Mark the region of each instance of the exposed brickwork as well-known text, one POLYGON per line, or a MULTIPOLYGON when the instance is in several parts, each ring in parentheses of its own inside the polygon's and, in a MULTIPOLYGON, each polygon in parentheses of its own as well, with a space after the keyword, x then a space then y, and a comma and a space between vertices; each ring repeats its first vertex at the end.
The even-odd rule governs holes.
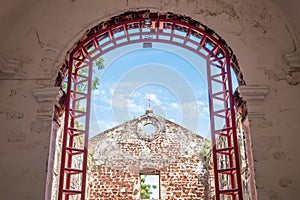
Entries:
POLYGON ((90 169, 91 169, 89 185, 89 195, 91 200, 110 199, 140 199, 140 173, 148 169, 154 170, 160 174, 160 199, 181 199, 185 200, 192 199, 206 199, 205 184, 209 183, 207 178, 199 177, 199 163, 200 159, 199 154, 203 145, 204 139, 192 132, 151 112, 149 112, 144 115, 123 124, 98 135, 91 139, 90 144, 93 152, 93 159, 90 169), (150 121, 155 125, 156 129, 152 136, 143 137, 142 127, 150 121), (203 183, 204 179, 208 183, 203 183))
POLYGON ((186 161, 184 162, 180 162, 174 163, 167 167, 166 169, 162 170, 160 175, 161 181, 161 199, 184 199, 188 200, 197 199, 205 199, 204 185, 200 182, 198 176, 195 172, 195 170, 197 167, 197 162, 190 162, 186 161))
POLYGON ((90 187, 89 190, 90 200, 111 199, 136 199, 136 197, 139 192, 139 188, 137 186, 139 183, 139 174, 135 174, 114 169, 108 168, 104 166, 97 166, 92 170, 90 187))

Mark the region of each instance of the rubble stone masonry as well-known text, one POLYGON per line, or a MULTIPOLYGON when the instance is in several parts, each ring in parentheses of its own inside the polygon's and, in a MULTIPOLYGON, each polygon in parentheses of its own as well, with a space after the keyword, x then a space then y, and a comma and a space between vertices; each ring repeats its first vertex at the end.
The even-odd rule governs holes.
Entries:
POLYGON ((205 139, 186 129, 149 111, 145 114, 121 125, 99 134, 90 140, 91 151, 93 152, 93 157, 90 165, 89 194, 90 200, 115 199, 132 199, 136 200, 141 198, 140 189, 140 174, 157 174, 160 178, 160 199, 179 199, 183 200, 194 199, 206 199, 207 193, 205 187, 209 180, 201 175, 201 169, 199 153, 205 139), (152 124, 155 128, 155 132, 151 135, 144 133, 142 129, 146 124, 152 124))

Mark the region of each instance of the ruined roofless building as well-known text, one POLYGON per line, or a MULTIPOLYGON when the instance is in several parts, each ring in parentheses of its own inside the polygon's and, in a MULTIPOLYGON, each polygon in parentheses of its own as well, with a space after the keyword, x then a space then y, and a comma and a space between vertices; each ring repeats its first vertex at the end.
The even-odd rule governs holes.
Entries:
POLYGON ((207 140, 193 132, 179 125, 156 114, 151 110, 147 110, 145 114, 133 119, 113 128, 103 132, 91 138, 89 143, 92 156, 92 162, 90 162, 89 193, 90 200, 105 199, 141 199, 141 179, 142 175, 156 175, 159 180, 156 184, 158 192, 157 196, 161 199, 207 199, 208 191, 207 185, 209 181, 207 177, 203 177, 203 168, 200 153, 202 147, 207 140))
MULTIPOLYGON (((71 54, 74 48, 78 47, 77 43, 88 31, 98 24, 119 16, 123 13, 148 9, 152 12, 165 13, 170 12, 180 15, 190 16, 194 20, 203 24, 220 36, 233 51, 239 64, 245 84, 237 88, 242 98, 246 102, 244 112, 246 116, 243 126, 245 130, 245 141, 249 163, 251 200, 292 200, 300 198, 300 144, 300 106, 299 102, 300 96, 300 0, 217 0, 213 1, 203 0, 163 0, 159 1, 145 0, 115 0, 111 1, 89 0, 53 0, 49 1, 27 0, 1 1, 0 12, 0 73, 1 77, 0 114, 1 135, 0 142, 0 189, 1 199, 22 200, 50 200, 52 194, 58 190, 52 191, 52 180, 55 173, 55 145, 58 138, 57 130, 64 129, 53 118, 53 108, 55 99, 60 96, 60 86, 55 83, 60 74, 63 65, 67 60, 69 69, 73 66, 71 54)), ((116 81, 113 76, 109 76, 112 81, 116 81)), ((83 194, 81 200, 88 199, 83 194)), ((71 189, 69 186, 61 189, 71 189)))

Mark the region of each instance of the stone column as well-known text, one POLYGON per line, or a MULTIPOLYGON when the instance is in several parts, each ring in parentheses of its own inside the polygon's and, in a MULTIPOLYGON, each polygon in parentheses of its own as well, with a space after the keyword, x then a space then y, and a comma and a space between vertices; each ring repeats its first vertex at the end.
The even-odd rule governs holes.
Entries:
POLYGON ((264 112, 264 102, 265 96, 269 90, 269 86, 255 85, 243 85, 238 88, 239 93, 242 99, 242 100, 246 101, 248 112, 247 116, 243 124, 245 130, 246 144, 247 153, 250 177, 249 183, 250 187, 250 195, 252 200, 257 200, 257 195, 254 168, 252 149, 252 142, 253 134, 260 129, 264 127, 267 127, 271 124, 265 119, 264 112))
POLYGON ((44 126, 42 130, 51 130, 49 149, 48 161, 47 166, 47 176, 45 194, 45 199, 51 199, 51 191, 53 179, 54 160, 55 154, 55 147, 56 135, 58 128, 59 130, 59 126, 57 123, 52 121, 53 116, 54 108, 53 110, 55 100, 58 96, 60 91, 58 87, 53 87, 49 88, 43 88, 34 90, 33 93, 38 103, 37 118, 38 123, 42 126, 44 126))

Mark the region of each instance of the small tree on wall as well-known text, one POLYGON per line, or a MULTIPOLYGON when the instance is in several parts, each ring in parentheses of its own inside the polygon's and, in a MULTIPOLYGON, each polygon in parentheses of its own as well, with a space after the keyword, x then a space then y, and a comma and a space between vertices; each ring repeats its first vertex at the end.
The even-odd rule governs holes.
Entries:
POLYGON ((212 188, 211 165, 210 167, 211 161, 211 149, 212 149, 211 145, 211 141, 204 139, 203 142, 202 148, 199 153, 199 156, 202 168, 201 173, 200 171, 201 176, 199 176, 199 182, 200 182, 204 185, 205 189, 205 193, 203 194, 205 199, 214 199, 214 197, 212 188))
POLYGON ((203 166, 206 171, 210 170, 209 169, 211 149, 211 141, 207 140, 209 139, 204 139, 203 141, 203 145, 200 152, 199 151, 199 156, 202 162, 203 162, 203 166))
MULTIPOLYGON (((97 73, 96 72, 101 70, 105 68, 104 63, 104 59, 100 57, 99 58, 95 60, 95 66, 97 67, 96 70, 93 66, 93 74, 97 73)), ((99 83, 100 85, 99 78, 95 76, 94 76, 92 82, 92 90, 98 89, 99 83)), ((63 83, 62 88, 63 91, 66 92, 67 88, 68 77, 66 76, 63 83)), ((81 92, 87 90, 87 85, 79 84, 78 87, 78 91, 81 92)), ((78 72, 79 75, 84 75, 82 74, 88 73, 88 69, 86 67, 78 72)))

